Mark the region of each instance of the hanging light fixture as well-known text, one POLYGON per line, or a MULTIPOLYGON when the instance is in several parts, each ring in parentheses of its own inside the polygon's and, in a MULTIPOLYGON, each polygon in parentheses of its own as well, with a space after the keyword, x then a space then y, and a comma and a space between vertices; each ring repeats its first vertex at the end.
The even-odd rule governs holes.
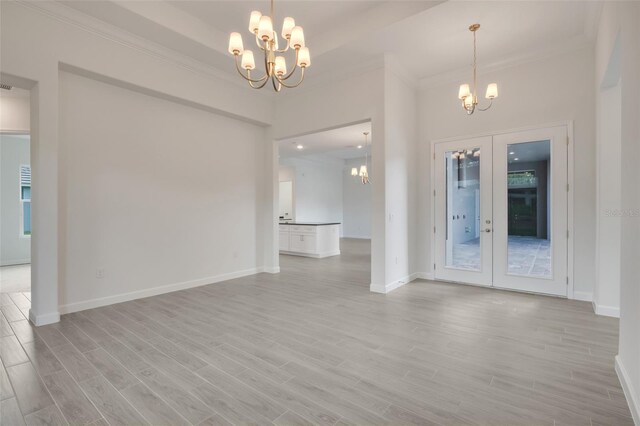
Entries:
POLYGON ((299 86, 304 79, 305 69, 311 65, 309 50, 305 45, 304 33, 302 27, 296 26, 293 17, 286 17, 283 22, 281 35, 286 41, 286 47, 280 50, 277 33, 273 29, 274 6, 271 0, 270 16, 263 15, 258 11, 252 11, 250 15, 249 31, 254 34, 257 46, 264 54, 265 75, 259 78, 252 78, 251 72, 256 66, 253 51, 243 48, 243 42, 240 33, 234 32, 230 34, 228 51, 235 57, 236 70, 249 84, 252 88, 261 89, 271 80, 275 92, 281 91, 282 87, 293 88, 299 86), (295 51, 295 57, 293 65, 288 73, 287 63, 284 56, 276 56, 291 49, 295 51), (298 67, 300 71, 299 81, 293 85, 287 82, 298 67))
MULTIPOLYGON (((351 173, 352 176, 360 176, 362 184, 366 184, 370 183, 368 172, 368 152, 365 151, 365 164, 361 165, 359 171, 357 167, 352 168, 351 173)), ((362 132, 365 137, 365 142, 363 147, 366 151, 368 140, 369 132, 362 132)))
MULTIPOLYGON (((464 84, 460 85, 458 97, 462 101, 462 106, 469 116, 474 113, 478 104, 477 91, 477 74, 476 33, 480 26, 480 24, 474 24, 469 27, 469 29, 473 34, 474 41, 473 58, 473 91, 468 84, 464 84)), ((492 100, 498 97, 498 90, 496 82, 488 85, 485 96, 490 102, 486 108, 477 108, 479 111, 487 111, 492 105, 492 100)))

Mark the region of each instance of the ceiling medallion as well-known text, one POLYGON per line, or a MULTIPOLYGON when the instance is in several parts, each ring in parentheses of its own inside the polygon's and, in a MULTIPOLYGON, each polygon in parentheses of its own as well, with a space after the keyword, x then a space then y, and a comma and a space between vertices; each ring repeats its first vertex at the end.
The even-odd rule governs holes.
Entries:
POLYGON ((228 51, 234 55, 237 72, 249 83, 252 88, 261 89, 271 80, 275 92, 280 92, 282 87, 294 88, 300 85, 304 79, 305 69, 310 66, 310 55, 305 43, 303 28, 295 25, 295 20, 291 17, 284 18, 281 35, 286 41, 286 48, 279 49, 278 36, 273 29, 273 0, 271 0, 270 16, 263 15, 258 11, 252 11, 250 15, 249 31, 254 34, 257 46, 264 52, 265 75, 259 78, 252 78, 251 71, 256 68, 253 52, 243 47, 243 42, 240 33, 234 32, 230 34, 228 51), (287 73, 287 64, 284 56, 277 56, 291 49, 295 51, 295 58, 291 71, 287 73), (300 71, 299 82, 290 85, 288 81, 298 67, 300 71), (242 70, 246 70, 246 74, 242 70))
MULTIPOLYGON (((476 69, 477 65, 476 52, 476 31, 480 28, 480 24, 475 23, 468 28, 473 34, 474 41, 473 58, 473 91, 470 90, 469 84, 464 84, 460 85, 458 98, 462 101, 462 106, 467 113, 469 115, 473 114, 476 108, 478 104, 477 91, 477 74, 476 69)), ((487 88, 485 98, 490 100, 489 105, 485 108, 477 108, 479 111, 487 111, 492 105, 492 100, 498 97, 498 89, 496 83, 490 83, 487 88)))

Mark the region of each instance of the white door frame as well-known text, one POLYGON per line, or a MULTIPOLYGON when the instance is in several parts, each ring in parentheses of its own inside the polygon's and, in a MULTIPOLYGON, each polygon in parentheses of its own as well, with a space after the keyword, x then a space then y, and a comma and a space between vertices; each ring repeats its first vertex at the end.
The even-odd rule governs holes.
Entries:
MULTIPOLYGON (((434 193, 436 189, 435 172, 435 144, 443 142, 450 142, 459 140, 468 139, 534 130, 542 128, 551 127, 566 126, 568 138, 567 155, 567 180, 568 184, 567 203, 567 226, 568 230, 567 251, 567 274, 568 278, 567 295, 568 299, 584 300, 591 301, 586 296, 574 291, 574 124, 572 119, 565 121, 561 121, 495 131, 488 131, 480 133, 430 140, 431 167, 430 174, 430 183, 431 215, 428 229, 431 242, 431 262, 435 262, 435 253, 436 247, 434 231, 436 209, 434 193)), ((431 274, 435 280, 434 269, 431 274)))
POLYGON ((494 222, 501 225, 494 228, 494 275, 493 286, 499 288, 536 292, 563 297, 568 296, 567 263, 567 204, 567 126, 548 127, 493 136, 493 160, 496 171, 493 182, 494 222), (508 262, 509 257, 508 248, 508 189, 507 180, 509 164, 507 151, 509 146, 549 140, 549 149, 550 159, 548 172, 550 179, 547 184, 549 204, 546 209, 547 214, 551 213, 551 218, 547 224, 550 234, 546 237, 551 239, 551 276, 538 277, 509 273, 508 262))

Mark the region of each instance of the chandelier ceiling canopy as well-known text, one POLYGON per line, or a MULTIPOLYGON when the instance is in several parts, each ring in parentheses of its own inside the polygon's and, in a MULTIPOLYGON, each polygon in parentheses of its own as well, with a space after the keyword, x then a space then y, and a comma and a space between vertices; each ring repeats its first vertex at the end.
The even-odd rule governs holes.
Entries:
POLYGON ((283 21, 281 35, 286 45, 281 49, 277 32, 273 30, 274 1, 271 0, 270 15, 263 15, 258 11, 251 11, 248 30, 255 36, 256 45, 262 52, 264 56, 264 62, 265 74, 260 77, 252 76, 251 72, 256 68, 253 51, 244 48, 241 34, 236 32, 230 34, 228 51, 235 57, 236 70, 249 84, 253 88, 259 89, 264 87, 270 80, 275 91, 279 92, 283 87, 292 88, 299 86, 304 79, 305 69, 311 65, 309 50, 305 45, 304 33, 302 26, 296 26, 295 20, 291 17, 285 17, 283 21), (291 50, 295 51, 293 65, 289 72, 285 56, 279 55, 291 50), (292 84, 288 81, 293 75, 297 69, 300 69, 298 82, 292 84))
POLYGON ((462 101, 462 106, 469 116, 477 109, 481 111, 487 111, 492 105, 492 100, 498 97, 498 89, 496 83, 490 83, 487 88, 485 98, 489 100, 489 105, 485 108, 478 107, 477 86, 477 61, 476 38, 476 31, 480 28, 480 24, 475 23, 468 28, 473 34, 473 89, 472 91, 469 84, 460 84, 458 98, 462 101))

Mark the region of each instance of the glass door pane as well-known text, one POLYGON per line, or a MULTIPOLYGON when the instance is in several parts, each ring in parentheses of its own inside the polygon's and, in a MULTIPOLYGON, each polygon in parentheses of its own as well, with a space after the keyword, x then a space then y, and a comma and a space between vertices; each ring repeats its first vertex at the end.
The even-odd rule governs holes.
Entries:
POLYGON ((481 267, 480 218, 480 147, 445 152, 446 186, 446 218, 446 266, 466 270, 479 271, 481 267))
POLYGON ((551 157, 550 140, 531 142, 506 145, 508 164, 507 172, 508 244, 508 274, 527 276, 552 279, 551 238, 551 192, 550 185, 551 157))

